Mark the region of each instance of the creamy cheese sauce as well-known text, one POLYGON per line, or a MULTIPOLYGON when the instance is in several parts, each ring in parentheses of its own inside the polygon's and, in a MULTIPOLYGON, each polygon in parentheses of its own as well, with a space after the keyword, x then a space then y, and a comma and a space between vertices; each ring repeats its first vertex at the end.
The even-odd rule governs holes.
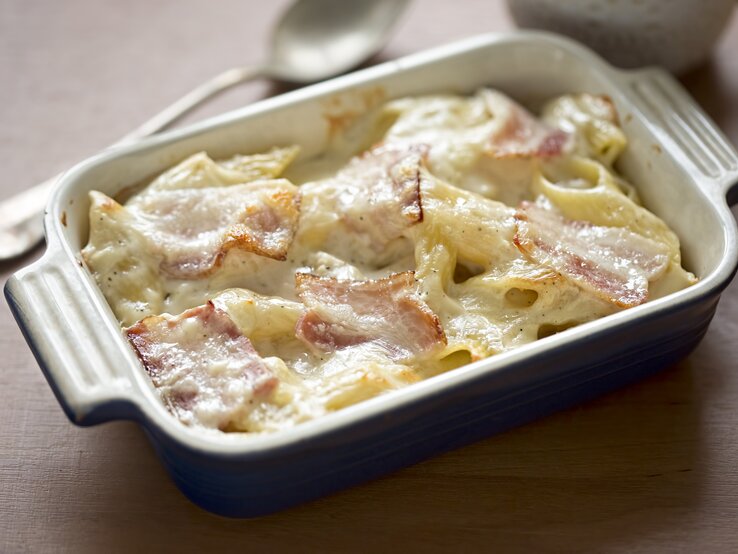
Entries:
POLYGON ((90 239, 83 256, 130 339, 136 328, 134 346, 171 411, 187 425, 248 433, 272 432, 635 305, 674 292, 696 281, 682 266, 677 236, 658 218, 640 205, 635 191, 611 166, 628 143, 609 100, 589 95, 568 95, 549 102, 539 120, 499 93, 485 89, 472 97, 436 96, 393 100, 368 118, 367 143, 378 145, 355 158, 348 143, 318 158, 293 163, 299 149, 291 147, 215 162, 202 152, 181 162, 121 205, 100 193, 91 193, 90 239), (246 391, 250 383, 263 382, 269 374, 268 387, 246 391), (170 361, 191 357, 180 369, 170 361), (240 357, 255 357, 244 366, 240 357), (228 345, 217 342, 227 333, 228 345))

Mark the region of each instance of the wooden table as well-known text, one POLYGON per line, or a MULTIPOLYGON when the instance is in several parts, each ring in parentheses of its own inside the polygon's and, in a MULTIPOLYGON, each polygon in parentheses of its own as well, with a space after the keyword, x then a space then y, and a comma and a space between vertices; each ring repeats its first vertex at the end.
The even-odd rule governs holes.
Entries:
MULTIPOLYGON (((61 411, 4 303, 0 307, 0 552, 211 551, 225 547, 228 551, 404 551, 413 547, 427 551, 639 551, 737 552, 738 540, 738 282, 724 293, 716 318, 700 347, 685 361, 651 379, 582 406, 301 507, 254 521, 227 520, 206 513, 188 502, 173 486, 137 425, 119 422, 88 429, 73 427, 61 411)), ((133 2, 78 0, 64 2, 7 0, 0 4, 0 150, 2 157, 1 195, 8 195, 46 178, 116 139, 185 91, 221 69, 262 59, 270 25, 286 2, 231 0, 214 3, 137 0, 133 2)), ((381 58, 391 58, 472 34, 513 27, 502 5, 488 0, 457 2, 417 0, 381 58)), ((683 81, 735 144, 738 139, 738 11, 709 65, 687 76, 683 81)), ((236 89, 196 115, 213 114, 278 91, 264 82, 236 89)), ((1 267, 2 279, 40 255, 40 251, 1 267)))

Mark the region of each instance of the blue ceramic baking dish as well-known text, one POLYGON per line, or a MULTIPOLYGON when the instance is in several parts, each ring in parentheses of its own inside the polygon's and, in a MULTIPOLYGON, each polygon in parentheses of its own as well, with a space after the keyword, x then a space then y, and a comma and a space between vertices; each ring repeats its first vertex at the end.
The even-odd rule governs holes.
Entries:
POLYGON ((67 416, 80 426, 118 419, 137 420, 145 430, 181 492, 203 508, 226 516, 247 517, 265 514, 336 491, 582 401, 660 370, 689 353, 704 335, 722 291, 734 275, 738 261, 737 227, 727 204, 738 200, 738 157, 724 137, 671 77, 656 68, 631 73, 615 70, 580 45, 546 33, 489 34, 424 52, 261 102, 190 127, 99 154, 68 171, 58 182, 44 217, 48 248, 42 259, 15 274, 6 284, 5 295, 27 340, 67 416), (614 100, 630 143, 617 168, 636 185, 645 204, 669 224, 681 238, 685 264, 701 281, 680 292, 558 334, 271 435, 249 437, 200 431, 183 426, 167 412, 78 253, 87 240, 88 190, 95 188, 111 195, 166 168, 190 154, 206 149, 214 157, 263 149, 274 144, 301 144, 306 159, 327 150, 336 132, 329 122, 336 116, 365 110, 369 100, 437 92, 470 92, 482 86, 493 86, 530 105, 558 94, 573 92, 606 93, 614 100))

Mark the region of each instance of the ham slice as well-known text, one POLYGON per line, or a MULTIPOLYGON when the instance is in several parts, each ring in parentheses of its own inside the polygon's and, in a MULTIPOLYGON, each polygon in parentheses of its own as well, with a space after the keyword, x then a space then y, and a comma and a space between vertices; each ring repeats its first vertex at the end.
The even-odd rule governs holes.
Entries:
POLYGON ((485 90, 484 95, 489 110, 495 118, 500 119, 500 124, 493 133, 487 146, 487 153, 495 158, 536 157, 546 158, 560 155, 569 143, 570 135, 562 130, 554 128, 542 122, 536 118, 524 108, 506 96, 498 92, 490 90, 485 90))
POLYGON ((438 318, 416 294, 414 272, 408 271, 377 280, 342 280, 303 273, 296 274, 297 294, 309 310, 297 323, 296 335, 313 349, 322 352, 329 352, 370 343, 382 349, 391 360, 400 361, 429 353, 446 344, 446 338, 438 318))
POLYGON ((219 266, 229 250, 236 249, 283 261, 296 231, 299 215, 299 197, 296 187, 284 179, 223 187, 192 188, 154 191, 141 197, 127 207, 137 216, 134 224, 154 245, 156 250, 163 258, 161 270, 171 277, 183 279, 194 279, 206 276, 219 266))
POLYGON ((377 147, 355 158, 332 179, 338 190, 337 208, 345 224, 353 231, 369 235, 376 250, 382 250, 387 243, 399 237, 407 227, 421 221, 423 217, 420 193, 422 163, 428 149, 421 145, 411 146, 391 145, 377 147))
POLYGON ((663 274, 669 263, 669 253, 665 246, 623 228, 597 226, 587 222, 566 219, 553 209, 529 202, 522 202, 516 213, 516 232, 514 236, 514 244, 532 260, 559 273, 581 287, 622 308, 637 306, 648 299, 648 282, 663 274))
POLYGON ((170 411, 184 423, 222 430, 228 429, 247 414, 254 399, 266 398, 277 385, 277 380, 250 343, 227 314, 209 303, 189 310, 177 316, 153 316, 145 318, 126 330, 126 334, 170 411))

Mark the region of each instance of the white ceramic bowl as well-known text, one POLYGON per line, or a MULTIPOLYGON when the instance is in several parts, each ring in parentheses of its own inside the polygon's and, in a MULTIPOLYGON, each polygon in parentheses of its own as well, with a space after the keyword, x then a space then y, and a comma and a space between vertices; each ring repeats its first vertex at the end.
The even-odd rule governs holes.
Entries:
POLYGON ((586 44, 617 66, 631 68, 647 65, 660 65, 673 72, 680 73, 692 68, 705 60, 725 27, 736 4, 735 0, 555 0, 508 0, 509 9, 518 26, 562 33, 586 44))
POLYGON ((48 248, 42 259, 12 276, 6 286, 7 299, 45 375, 69 418, 78 425, 90 425, 113 419, 134 419, 144 427, 175 482, 188 497, 207 509, 233 517, 264 514, 370 478, 591 397, 653 372, 689 353, 705 332, 720 294, 734 274, 738 260, 735 223, 725 199, 737 200, 738 156, 722 135, 669 75, 658 69, 628 73, 615 70, 582 46, 550 34, 527 32, 481 36, 418 54, 257 103, 208 121, 97 155, 66 172, 54 190, 45 217, 48 248), (665 220, 681 237, 685 265, 702 280, 688 289, 387 394, 275 434, 253 437, 205 432, 183 426, 167 412, 79 255, 88 233, 88 190, 97 189, 111 195, 168 167, 194 152, 206 150, 215 157, 264 149, 274 144, 301 144, 306 158, 325 150, 334 131, 325 116, 361 108, 369 98, 392 98, 445 91, 469 92, 491 85, 530 105, 562 93, 584 91, 611 95, 631 143, 619 163, 619 170, 635 183, 646 205, 665 220))

